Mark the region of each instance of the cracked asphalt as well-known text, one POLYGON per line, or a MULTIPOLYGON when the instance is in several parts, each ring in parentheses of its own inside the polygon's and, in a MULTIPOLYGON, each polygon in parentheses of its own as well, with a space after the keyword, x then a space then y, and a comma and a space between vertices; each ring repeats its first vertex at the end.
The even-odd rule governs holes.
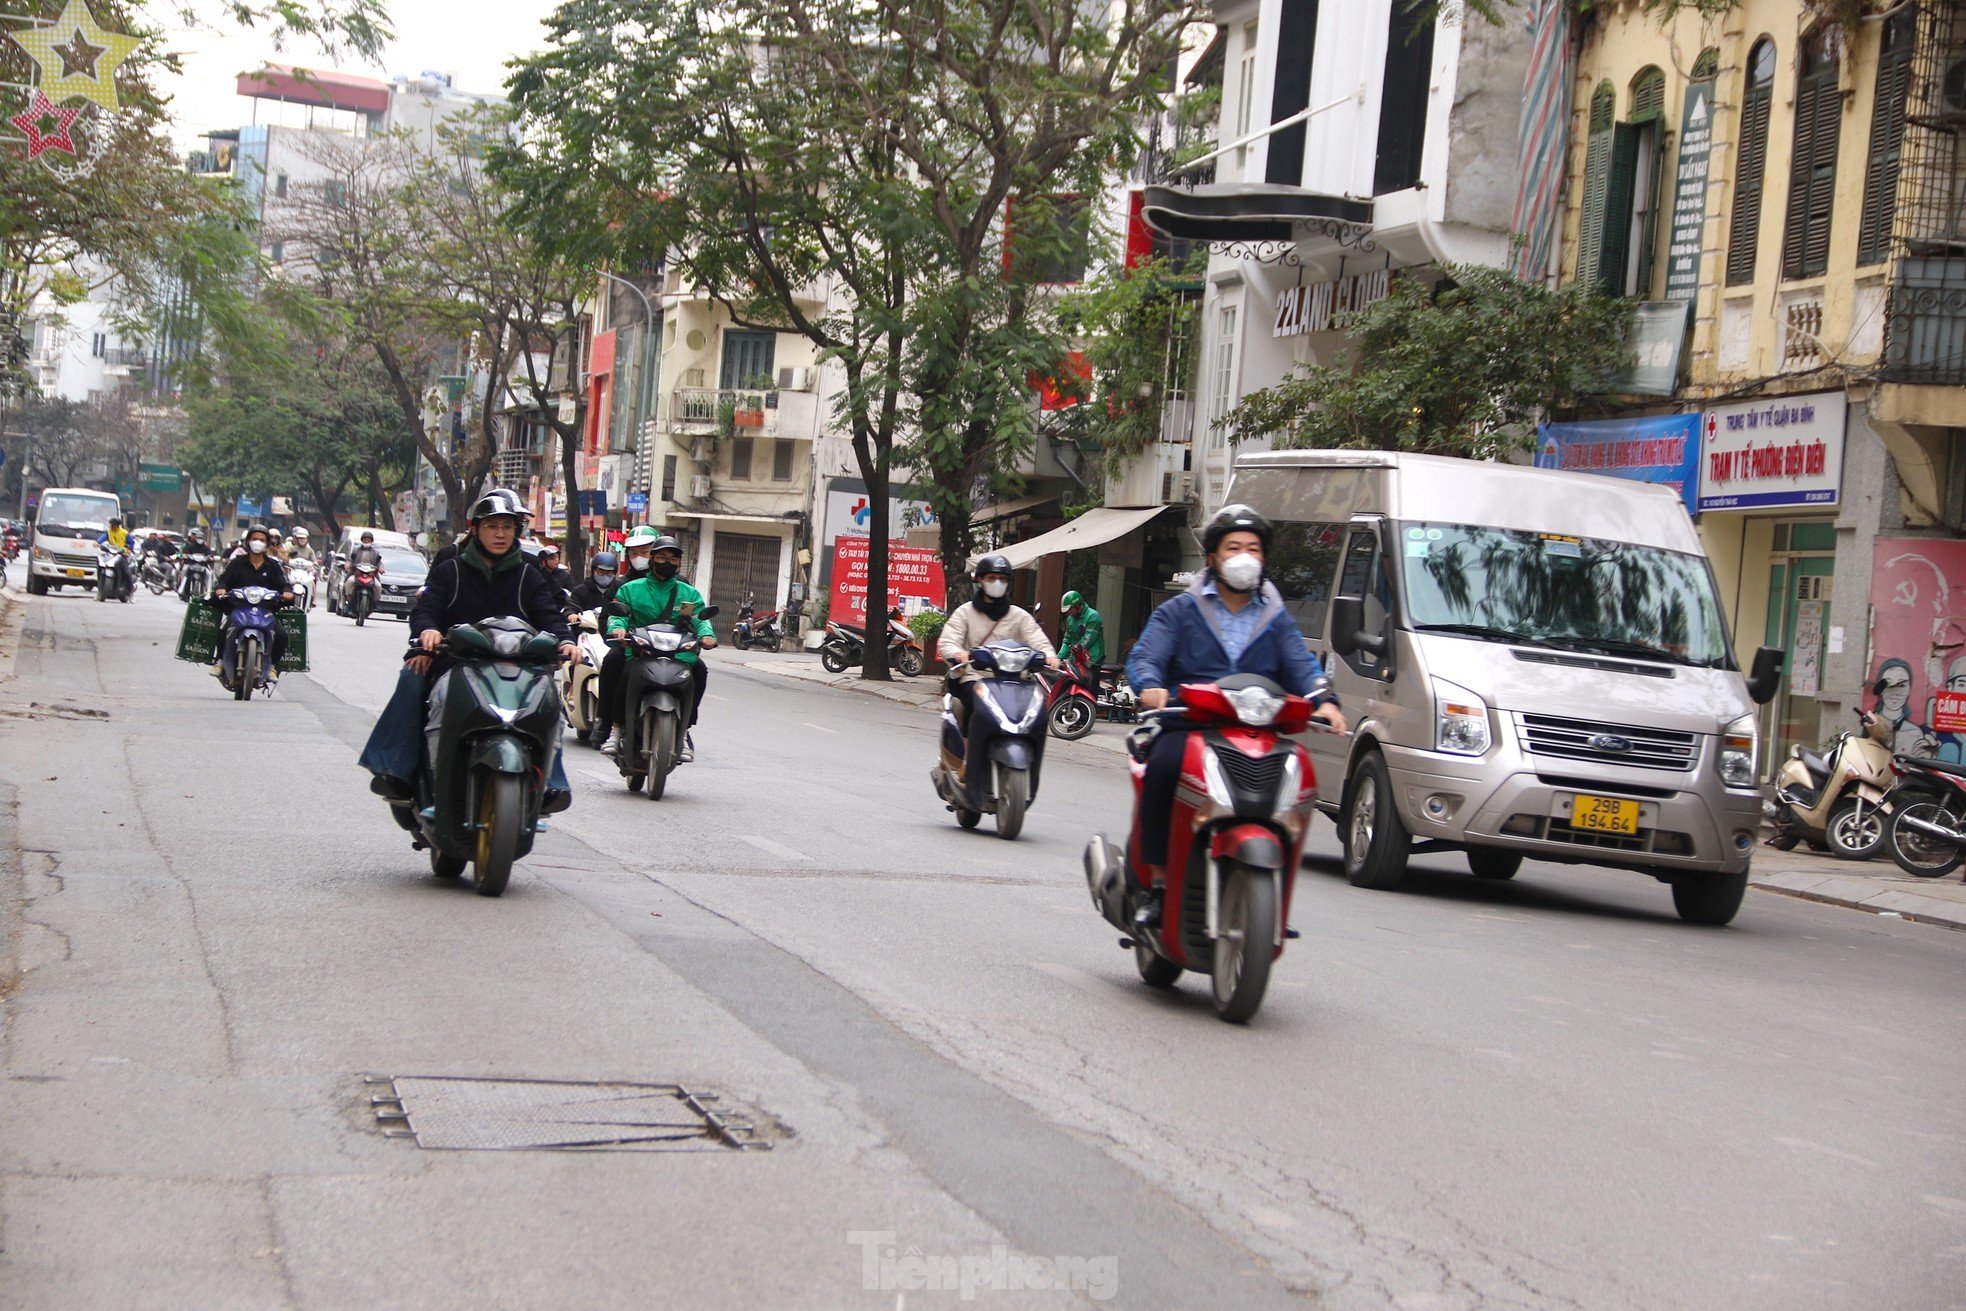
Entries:
POLYGON ((1348 887, 1323 821, 1265 1009, 1245 1030, 1214 1021, 1200 983, 1151 992, 1087 902, 1077 856, 1088 834, 1123 826, 1128 799, 1120 757, 1094 744, 1055 744, 1023 840, 958 831, 927 783, 932 717, 914 707, 715 664, 698 755, 658 804, 627 793, 607 759, 570 747, 576 799, 496 902, 438 883, 368 791, 353 758, 388 689, 404 628, 314 616, 314 674, 287 678, 274 700, 234 705, 201 670, 169 659, 181 608, 147 596, 126 607, 63 596, 28 602, 12 680, 0 685, 0 1306, 961 1306, 965 1289, 919 1286, 964 1268, 975 1301, 1020 1306, 1433 1308, 1966 1306, 1966 1131, 1959 1128, 1966 934, 1755 892, 1729 930, 1683 926, 1659 884, 1603 871, 1532 864, 1506 885, 1472 880, 1452 855, 1420 858, 1410 888, 1388 895, 1348 887), (367 1105, 369 1073, 684 1082, 761 1110, 783 1134, 766 1153, 430 1152, 380 1134, 367 1105), (1077 1261, 1079 1288, 1033 1288, 999 1253, 1077 1261))

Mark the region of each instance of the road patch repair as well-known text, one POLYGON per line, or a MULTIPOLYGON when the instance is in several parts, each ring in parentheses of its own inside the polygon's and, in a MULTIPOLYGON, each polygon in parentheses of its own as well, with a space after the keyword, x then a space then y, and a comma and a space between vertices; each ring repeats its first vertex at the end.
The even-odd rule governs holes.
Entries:
POLYGON ((412 1138, 425 1150, 571 1150, 586 1151, 769 1150, 779 1131, 752 1112, 711 1105, 723 1097, 673 1084, 473 1077, 368 1076, 369 1102, 386 1137, 412 1138))

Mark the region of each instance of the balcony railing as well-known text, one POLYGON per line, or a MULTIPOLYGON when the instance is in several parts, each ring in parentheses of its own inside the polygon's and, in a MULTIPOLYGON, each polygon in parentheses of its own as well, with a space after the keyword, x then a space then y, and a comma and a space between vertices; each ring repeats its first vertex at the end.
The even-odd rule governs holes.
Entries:
POLYGON ((1913 255, 1903 259, 1888 304, 1885 354, 1881 374, 1888 381, 1916 384, 1958 386, 1966 383, 1966 254, 1913 255))
POLYGON ((673 429, 728 429, 732 435, 758 434, 776 435, 779 424, 779 393, 775 390, 688 388, 676 388, 671 397, 670 421, 673 429))

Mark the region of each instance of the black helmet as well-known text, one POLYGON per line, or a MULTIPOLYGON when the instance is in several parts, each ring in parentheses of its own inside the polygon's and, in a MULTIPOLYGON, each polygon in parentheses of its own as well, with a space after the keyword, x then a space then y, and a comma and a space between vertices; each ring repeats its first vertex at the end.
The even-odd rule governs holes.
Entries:
POLYGON ((1237 503, 1225 506, 1207 521, 1202 531, 1201 540, 1205 554, 1215 553, 1222 539, 1232 532, 1248 532, 1257 534, 1266 553, 1271 545, 1273 527, 1264 516, 1248 505, 1237 503))
POLYGON ((493 488, 473 504, 467 517, 469 522, 474 526, 487 517, 508 516, 517 519, 522 525, 530 521, 531 515, 529 510, 515 493, 507 489, 493 488))
POLYGON ((655 539, 651 546, 651 555, 666 550, 671 550, 681 553, 682 547, 680 543, 673 535, 663 534, 655 539))
POLYGON ((1008 577, 1014 573, 1013 566, 1005 555, 998 553, 990 553, 978 558, 972 568, 972 577, 978 579, 990 574, 1002 574, 1008 577))
POLYGON ((265 525, 257 523, 252 523, 247 530, 242 540, 248 540, 256 534, 263 536, 269 536, 269 530, 265 525))
POLYGON ((597 553, 593 558, 590 567, 590 571, 618 571, 618 556, 610 550, 597 553))

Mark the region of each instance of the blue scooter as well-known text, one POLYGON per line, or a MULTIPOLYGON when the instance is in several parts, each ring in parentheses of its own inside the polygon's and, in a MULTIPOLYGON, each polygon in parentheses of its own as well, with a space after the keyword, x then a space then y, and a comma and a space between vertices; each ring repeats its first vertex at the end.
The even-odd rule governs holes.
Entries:
POLYGON ((258 585, 231 590, 219 603, 228 607, 221 643, 220 682, 240 701, 249 701, 255 689, 268 691, 272 669, 275 626, 274 612, 280 593, 258 585))

